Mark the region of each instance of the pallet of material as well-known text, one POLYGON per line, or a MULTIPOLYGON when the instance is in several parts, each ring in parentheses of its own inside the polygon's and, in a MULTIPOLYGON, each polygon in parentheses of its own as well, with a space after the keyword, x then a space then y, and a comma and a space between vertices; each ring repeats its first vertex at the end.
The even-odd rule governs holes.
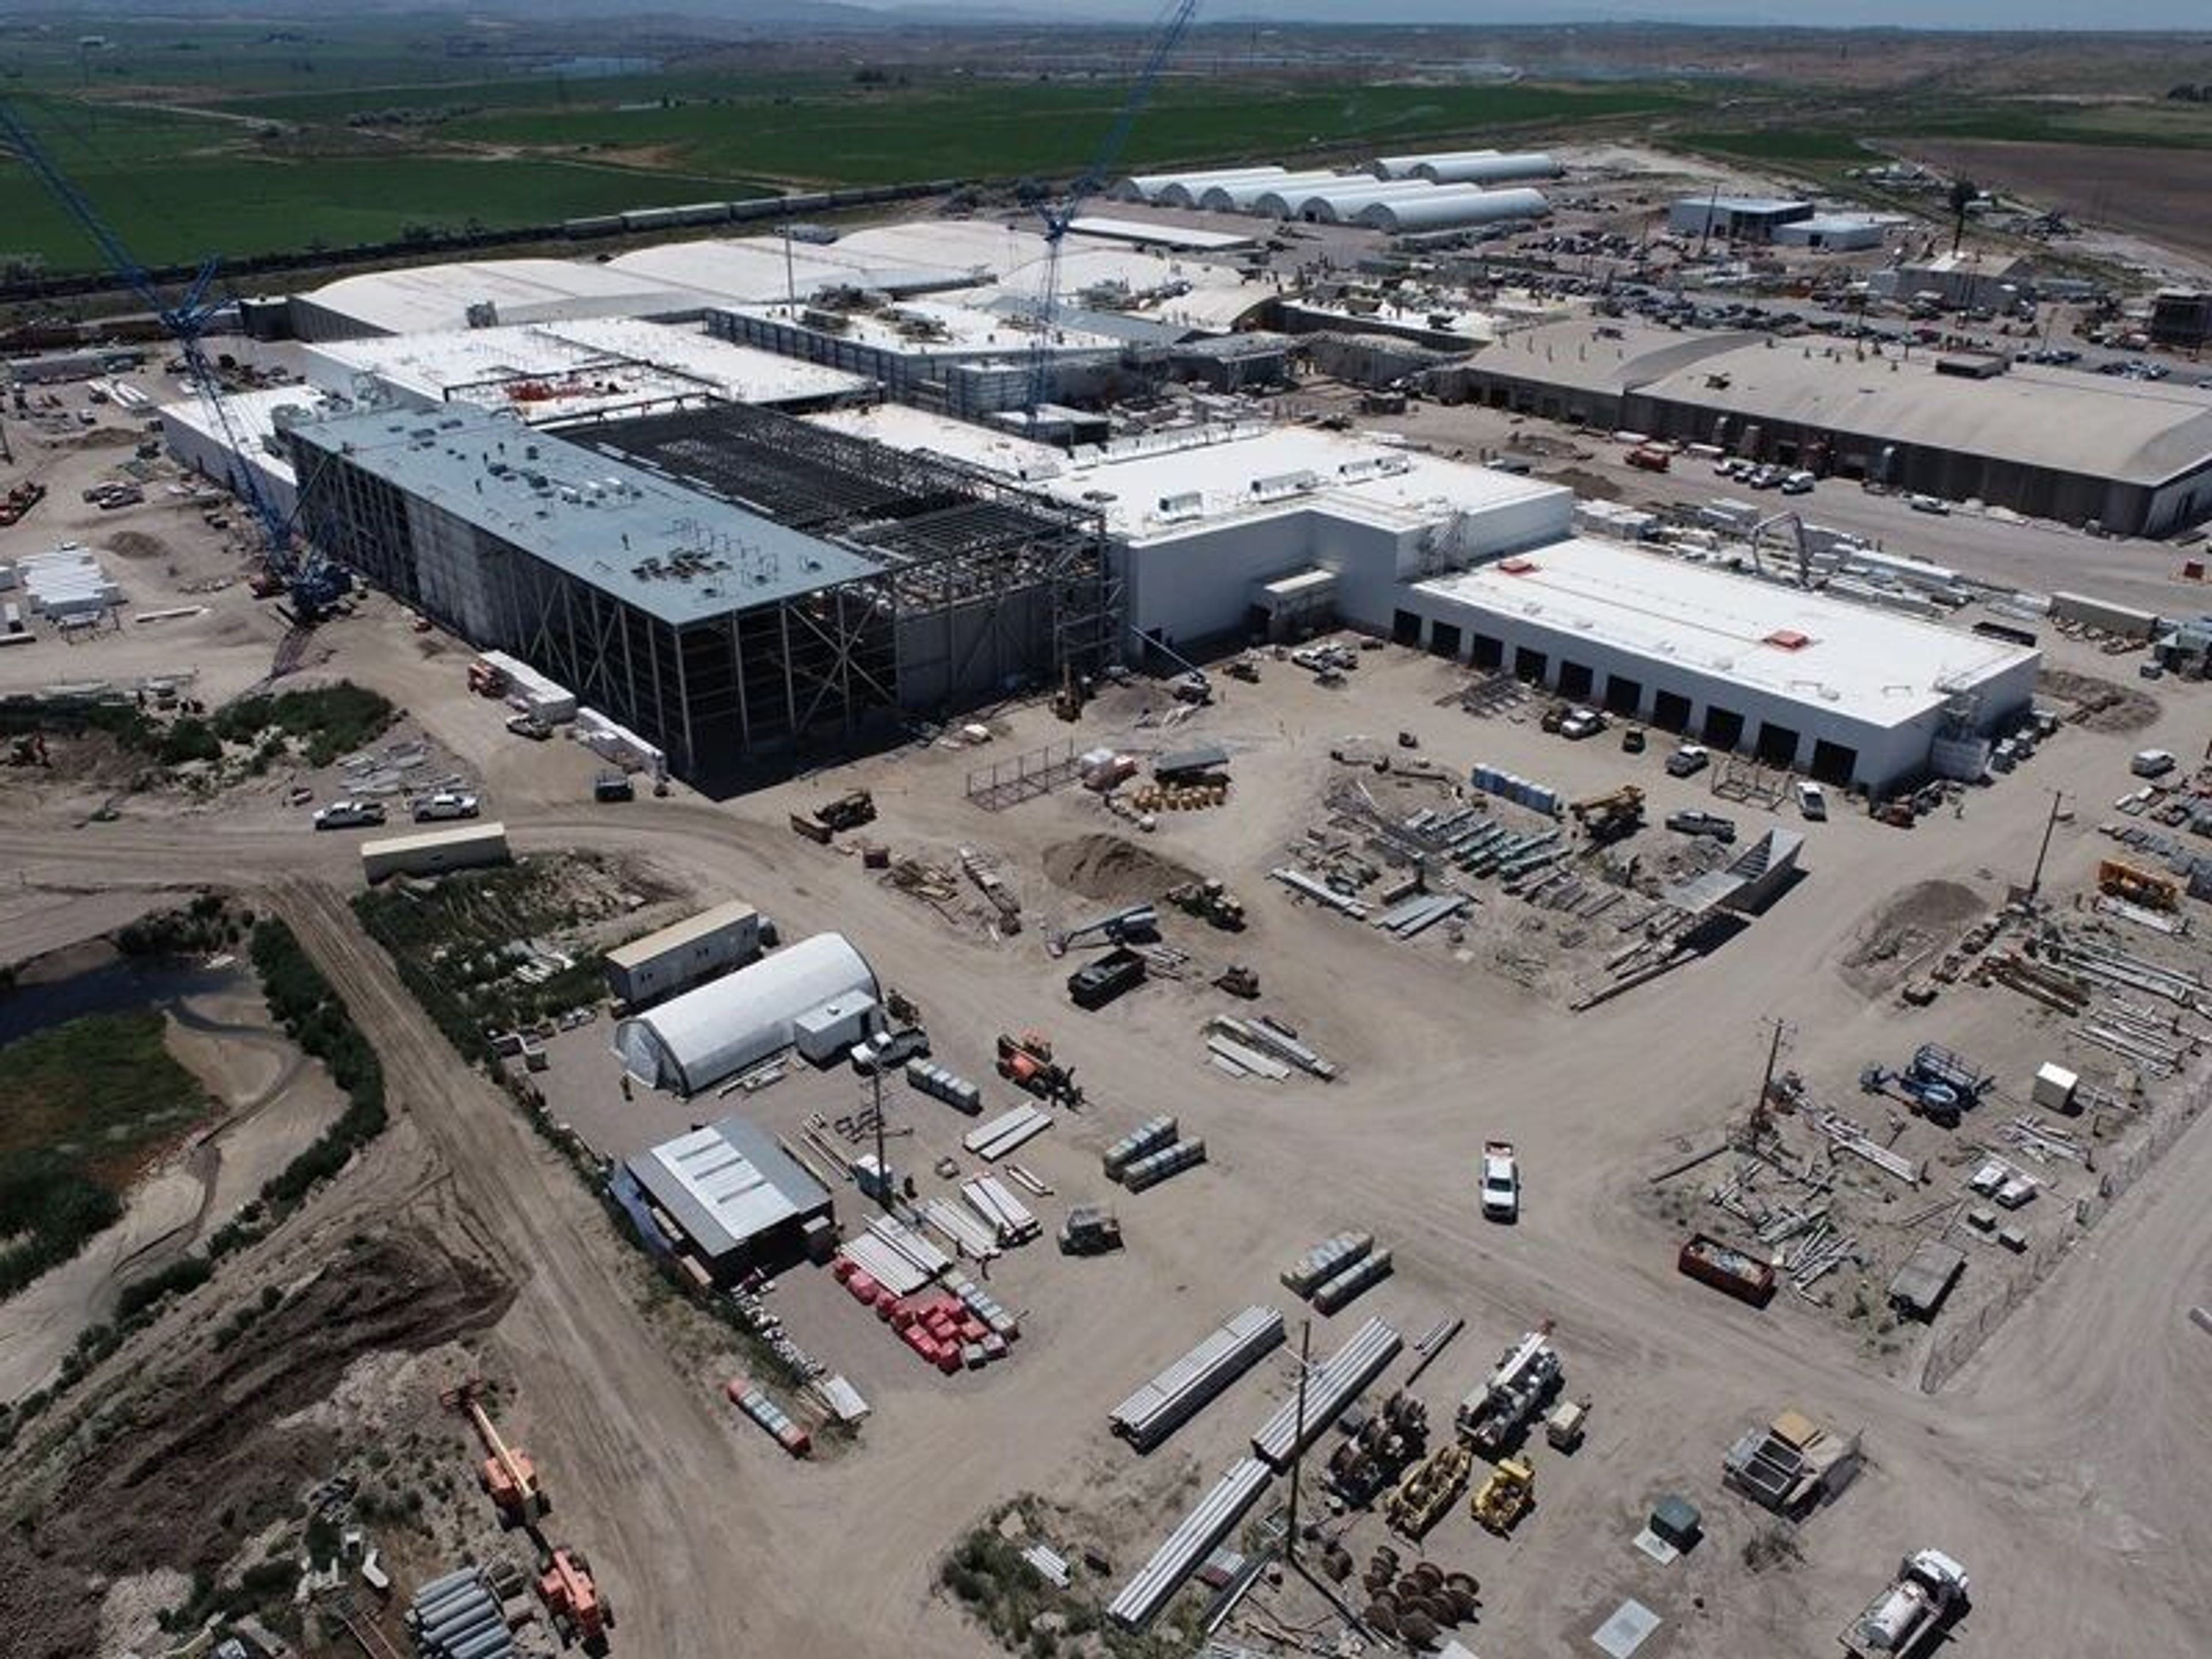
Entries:
POLYGON ((1314 1289, 1311 1299, 1314 1307, 1326 1316, 1341 1310, 1369 1288, 1390 1274, 1394 1267, 1391 1253, 1388 1249, 1376 1252, 1347 1267, 1314 1289))
POLYGON ((1216 1063, 1232 1073, 1256 1077, 1269 1081, 1281 1081, 1289 1078, 1293 1068, 1228 1036, 1216 1033, 1206 1038, 1207 1051, 1216 1063))
POLYGON ((1138 1389, 1109 1414, 1113 1431, 1142 1452, 1156 1447, 1285 1340, 1285 1323, 1279 1310, 1255 1304, 1232 1317, 1180 1358, 1138 1389))
POLYGON ((1301 1297, 1310 1297, 1319 1285, 1342 1273, 1345 1269, 1368 1255, 1375 1245, 1372 1233, 1349 1230, 1325 1240, 1307 1252, 1279 1276, 1282 1284, 1301 1297))
POLYGON ((1179 1142, 1134 1162, 1122 1172, 1121 1183, 1132 1193, 1140 1192, 1206 1161, 1206 1144, 1201 1139, 1179 1142))
POLYGON ((969 1259, 988 1260, 1000 1254, 996 1228, 987 1224, 953 1204, 938 1197, 924 1200, 919 1207, 924 1220, 951 1242, 969 1259))
POLYGON ((928 1283, 931 1276, 917 1267, 915 1262, 874 1236, 863 1233, 842 1243, 837 1254, 877 1284, 902 1297, 916 1292, 928 1283))
POLYGON ((1101 1158, 1103 1173, 1110 1179, 1118 1180, 1123 1170, 1139 1158, 1174 1143, 1177 1138, 1177 1120, 1171 1115, 1163 1115, 1152 1117, 1109 1147, 1101 1158))
POLYGON ((1012 1315, 971 1279, 956 1274, 948 1280, 946 1288, 985 1325, 998 1340, 1011 1343, 1020 1336, 1018 1322, 1012 1315))
POLYGON ((1286 1470, 1296 1455, 1316 1441, 1387 1367, 1403 1346, 1398 1333, 1381 1319, 1370 1319, 1330 1358, 1311 1371, 1304 1390, 1305 1410, 1301 1419, 1296 1393, 1265 1423, 1251 1439, 1255 1454, 1277 1473, 1286 1470))
POLYGON ((1051 1127, 1052 1118, 1037 1106, 1024 1104, 963 1137, 963 1146, 969 1153, 992 1162, 1008 1154, 1030 1139, 1051 1127))

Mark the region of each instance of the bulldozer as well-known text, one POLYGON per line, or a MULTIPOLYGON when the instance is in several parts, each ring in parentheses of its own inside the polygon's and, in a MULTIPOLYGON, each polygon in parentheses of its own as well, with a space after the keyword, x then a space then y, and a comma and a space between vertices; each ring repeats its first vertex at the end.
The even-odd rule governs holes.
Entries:
POLYGON ((1472 1466, 1472 1454, 1464 1444, 1455 1439, 1441 1446, 1411 1468, 1385 1503, 1385 1517, 1391 1528, 1409 1538, 1419 1540, 1443 1517, 1468 1481, 1472 1466))
POLYGON ((998 1037, 996 1068, 1000 1077, 1048 1102, 1078 1109, 1083 1103, 1083 1090, 1075 1083, 1072 1069, 1054 1060, 1052 1043, 1043 1033, 1030 1029, 1018 1036, 1002 1032, 998 1037))
POLYGON ((1500 1536, 1506 1536, 1534 1502, 1534 1476, 1532 1466, 1522 1457, 1512 1457, 1499 1462, 1470 1500, 1470 1514, 1482 1527, 1500 1536))
POLYGON ((1245 925, 1245 910, 1240 900, 1217 878, 1182 883, 1170 889, 1165 896, 1169 902, 1224 931, 1240 931, 1245 925))
POLYGON ((1642 827, 1644 821, 1644 791, 1634 784, 1626 784, 1610 792, 1572 803, 1571 809, 1576 821, 1596 845, 1603 845, 1628 837, 1642 827))
POLYGON ((836 833, 857 828, 873 820, 877 813, 870 791, 856 788, 816 807, 811 817, 793 812, 788 819, 793 831, 822 845, 829 845, 836 833))

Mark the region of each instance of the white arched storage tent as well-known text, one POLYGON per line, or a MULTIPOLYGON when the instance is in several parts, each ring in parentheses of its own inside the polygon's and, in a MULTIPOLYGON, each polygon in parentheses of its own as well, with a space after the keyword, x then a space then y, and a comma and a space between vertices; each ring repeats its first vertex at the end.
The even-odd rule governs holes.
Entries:
POLYGON ((1377 180, 1369 177, 1355 186, 1316 191, 1297 202, 1296 217, 1318 222, 1352 222, 1359 212, 1375 203, 1433 193, 1437 187, 1424 180, 1377 180))
POLYGON ((1289 170, 1278 167, 1254 174, 1210 173, 1186 174, 1172 179, 1157 191, 1151 199, 1155 205, 1189 209, 1197 207, 1206 190, 1218 185, 1233 185, 1246 177, 1277 180, 1287 176, 1289 170))
POLYGON ((653 1086, 690 1095, 787 1047, 793 1042, 793 1021, 837 998, 878 995, 877 978, 863 957, 841 933, 817 934, 617 1024, 613 1047, 629 1073, 653 1086))
POLYGON ((1321 188, 1347 176, 1330 171, 1311 171, 1218 183, 1207 188, 1199 198, 1197 206, 1212 211, 1251 212, 1260 210, 1259 203, 1267 197, 1312 188, 1321 188))
POLYGON ((1116 182, 1109 193, 1116 199, 1148 202, 1158 202, 1162 192, 1172 186, 1194 187, 1200 191, 1210 185, 1241 179, 1284 176, 1288 170, 1278 164, 1237 168, 1129 176, 1116 182))
POLYGON ((1469 228, 1511 219, 1539 217, 1549 211, 1548 203, 1541 192, 1530 189, 1485 191, 1472 188, 1441 187, 1428 195, 1389 199, 1373 204, 1358 215, 1357 222, 1393 234, 1469 228))
POLYGON ((1368 165, 1367 171, 1381 179, 1407 179, 1415 176, 1419 169, 1425 166, 1440 166, 1498 154, 1494 149, 1466 151, 1425 153, 1378 158, 1368 165))
POLYGON ((1442 158, 1423 163, 1414 169, 1414 175, 1438 185, 1470 184, 1486 185, 1556 178, 1565 170, 1553 156, 1541 153, 1516 153, 1442 158))

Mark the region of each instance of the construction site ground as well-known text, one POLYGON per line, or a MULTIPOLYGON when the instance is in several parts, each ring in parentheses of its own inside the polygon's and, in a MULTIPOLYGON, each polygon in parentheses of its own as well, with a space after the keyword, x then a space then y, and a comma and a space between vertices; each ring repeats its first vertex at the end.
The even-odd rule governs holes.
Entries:
MULTIPOLYGON (((1768 1018, 1790 1026, 1785 1065, 1871 1129, 1885 1126, 1857 1074, 1933 1040, 1985 1060, 2015 1099, 2041 1060, 2081 1056, 2041 1007, 2008 988, 1949 985, 1925 1008, 1898 1002, 1916 942, 1869 951, 1907 892, 1940 900, 1901 925, 1942 939, 2033 868, 2053 788, 2067 792, 2044 887, 2064 910, 2116 847, 2098 831, 2139 747, 2200 750, 2202 690, 2167 683, 2139 730, 2063 729, 2014 775, 1904 832, 1844 806, 1815 825, 1665 775, 1666 741, 1626 756, 1614 732, 1577 745, 1540 732, 1537 704, 1480 720, 1452 702, 1465 671, 1399 648, 1374 651, 1334 690, 1279 660, 1173 727, 1152 687, 1113 690, 1071 729, 1032 704, 999 710, 988 745, 915 744, 720 804, 690 795, 593 805, 593 758, 569 743, 527 744, 462 684, 468 653, 374 599, 317 635, 310 668, 380 690, 480 785, 522 855, 619 857, 700 906, 740 896, 775 915, 787 940, 836 927, 921 1008, 939 1060, 983 1085, 991 1113, 1018 1098, 990 1073, 995 1034, 1042 1026, 1091 1097, 1013 1156, 1056 1190, 1033 1206, 1051 1226, 1072 1201, 1112 1200, 1128 1238, 1120 1255, 1070 1261, 1039 1242, 993 1263, 990 1291, 1024 1320, 1009 1361, 951 1380, 933 1374, 816 1269, 787 1273, 769 1300, 796 1341, 847 1373, 875 1408, 853 1445, 794 1463, 720 1395, 728 1353, 678 1311, 575 1175, 499 1088, 461 1064, 350 914, 362 831, 317 835, 258 793, 203 802, 149 791, 90 823, 62 775, 0 797, 0 860, 43 941, 64 944, 56 896, 97 890, 86 931, 106 928, 116 896, 219 884, 290 921, 383 1056, 395 1121, 331 1188, 103 1363, 0 1456, 0 1487, 39 1511, 34 1534, 0 1532, 0 1613, 9 1629, 61 1632, 31 1653, 83 1651, 82 1577, 220 1562, 347 1455, 347 1399, 304 1436, 288 1417, 404 1353, 476 1331, 467 1362, 511 1383, 514 1419, 556 1494, 558 1540, 585 1548, 620 1615, 615 1651, 973 1654, 982 1638, 937 1585, 938 1562, 958 1534, 1020 1492, 1065 1496, 1091 1524, 1054 1543, 1133 1571, 1294 1384, 1279 1353, 1148 1457, 1109 1437, 1105 1412, 1241 1306, 1295 1306, 1276 1273, 1328 1233, 1360 1227, 1395 1254, 1396 1274, 1313 1331, 1322 1352, 1374 1313, 1413 1338, 1448 1315, 1468 1324, 1419 1385, 1437 1423, 1522 1333, 1553 1320, 1571 1394, 1595 1400, 1589 1443, 1571 1461, 1537 1448, 1538 1506, 1507 1541, 1476 1530, 1460 1501, 1424 1552, 1483 1581, 1480 1651, 1574 1652, 1623 1595, 1662 1613, 1647 1656, 1819 1650, 1887 1580, 1901 1547, 1942 1547, 1969 1564, 1976 1607, 1955 1636, 1961 1657, 2095 1648, 2120 1628, 2142 1653, 2192 1652, 2212 1585, 2201 1455, 2212 1386, 2190 1305, 2207 1300, 2212 1135, 2181 1134, 2070 1250, 2043 1262, 2040 1285, 1927 1393, 1927 1335, 1900 1327, 1895 1350, 1786 1291, 1757 1312, 1676 1273, 1682 1225, 1654 1205, 1651 1178, 1742 1121, 1762 1073, 1768 1018), (1579 796, 1634 781, 1653 820, 1692 805, 1804 832, 1803 879, 1712 954, 1581 1015, 1433 932, 1406 944, 1293 897, 1267 877, 1322 810, 1347 736, 1395 747, 1401 730, 1457 776, 1480 758, 1579 796), (1252 966, 1263 995, 1243 1004, 1191 977, 1145 986, 1097 1014, 1071 1006, 1045 937, 1183 871, 1225 878, 1252 918, 1238 935, 1164 911, 1165 940, 1206 967, 1252 966), (1163 814, 1149 835, 1073 787, 992 813, 966 799, 971 768, 1066 738, 1143 750, 1218 741, 1233 756, 1226 805, 1163 814), (1867 1474, 1798 1534, 1802 1559, 1753 1571, 1741 1545, 1769 1522, 1719 1487, 1729 1442, 1788 1405, 1866 1437, 1867 1474), (1206 1063, 1205 1019, 1272 1012, 1342 1069, 1337 1081, 1232 1079, 1206 1063), (864 841, 942 865, 972 846, 1020 893, 1025 927, 1005 938, 970 884, 939 906, 892 889, 857 851, 864 841), (1099 1151, 1160 1110, 1209 1144, 1207 1164, 1135 1197, 1103 1182, 1099 1151), (1663 1574, 1627 1542, 1655 1496, 1670 1491, 1705 1509, 1711 1541, 1663 1574), (1490 1137, 1516 1141, 1527 1188, 1518 1227, 1486 1224, 1474 1195, 1476 1156, 1490 1137), (314 1327, 210 1352, 209 1327, 273 1285, 314 1327), (854 786, 872 790, 879 819, 827 850, 792 835, 786 819, 854 786), (417 1286, 403 1317, 351 1319, 313 1300, 353 1274, 417 1286), (217 1495, 248 1478, 231 1528, 197 1531, 217 1495)), ((604 1018, 559 1038, 543 1083, 559 1113, 611 1149, 718 1115, 722 1100, 623 1102, 604 1018)), ((898 1085, 891 1157, 932 1193, 969 1121, 898 1085)), ((858 1107, 855 1079, 803 1072, 736 1103, 777 1128, 858 1107)), ((282 625, 228 589, 249 637, 232 647, 240 686, 264 674, 282 625)), ((2136 659, 2046 638, 2052 667, 2131 685, 2136 659)), ((102 648, 39 643, 0 659, 13 684, 31 657, 76 665, 102 648)), ((441 1549, 389 1522, 392 1559, 428 1574, 441 1549)), ((1978 1243, 1961 1287, 2026 1267, 1978 1243)), ((1522 902, 1476 884, 1483 927, 1522 902)), ((2066 1207, 2049 1196, 2025 1216, 2040 1230, 2066 1207)), ((869 1206, 842 1188, 840 1218, 856 1225, 869 1206)))

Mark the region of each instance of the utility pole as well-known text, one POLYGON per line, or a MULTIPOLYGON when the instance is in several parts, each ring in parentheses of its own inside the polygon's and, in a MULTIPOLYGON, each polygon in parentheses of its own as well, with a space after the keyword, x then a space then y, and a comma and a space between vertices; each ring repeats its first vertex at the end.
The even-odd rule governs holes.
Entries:
POLYGON ((2064 798, 2063 792, 2055 789, 2051 791, 2052 805, 2044 830, 2027 892, 2027 899, 2032 907, 2039 895, 2040 883, 2049 848, 2060 813, 2064 798))
POLYGON ((887 1215, 893 1212, 893 1195, 890 1175, 887 1163, 886 1134, 883 1108, 883 1067, 879 1063, 871 1070, 872 1113, 874 1119, 875 1148, 879 1204, 887 1215))
POLYGON ((1773 1023, 1773 1033, 1757 1097, 1747 1125, 1746 1150, 1756 1152, 1765 1135, 1769 1122, 1769 1103, 1780 1050, 1787 1027, 1778 1017, 1773 1023))
POLYGON ((1288 1514, 1289 1528, 1285 1544, 1285 1559, 1296 1565, 1298 1540, 1298 1512, 1304 1444, 1310 1332, 1310 1318, 1302 1322, 1288 1514))

